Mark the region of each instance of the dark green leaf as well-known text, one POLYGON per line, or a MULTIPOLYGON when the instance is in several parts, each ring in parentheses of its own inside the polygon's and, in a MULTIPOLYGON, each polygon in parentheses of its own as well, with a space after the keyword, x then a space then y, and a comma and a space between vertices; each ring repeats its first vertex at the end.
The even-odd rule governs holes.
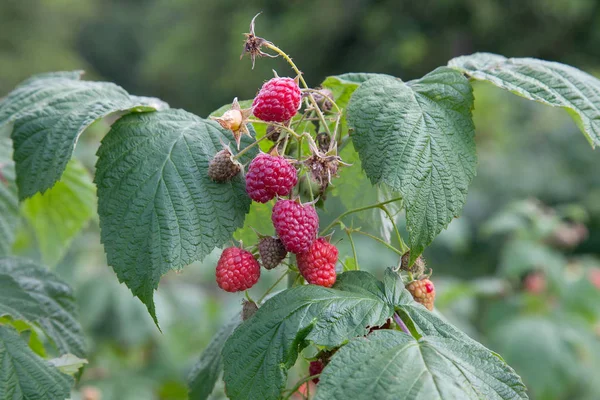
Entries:
POLYGON ((299 352, 310 342, 323 346, 332 347, 341 345, 352 337, 365 335, 368 331, 366 327, 382 325, 393 313, 393 306, 384 302, 384 294, 374 278, 367 273, 359 274, 341 274, 337 287, 343 290, 330 289, 312 285, 296 287, 285 291, 268 300, 251 319, 240 325, 227 341, 223 350, 224 368, 224 377, 228 396, 233 400, 244 399, 278 399, 287 379, 287 371, 295 362, 299 352), (361 284, 360 277, 368 279, 361 284))
POLYGON ((71 289, 51 272, 33 262, 16 258, 0 258, 0 276, 10 276, 11 279, 2 280, 3 289, 9 290, 15 297, 11 298, 9 294, 0 293, 0 313, 9 315, 14 319, 21 319, 38 324, 55 345, 61 354, 71 353, 81 357, 85 357, 85 347, 82 329, 77 319, 76 303, 71 289), (15 283, 20 287, 20 291, 16 288, 15 283))
POLYGON ((165 104, 146 98, 132 97, 123 89, 113 83, 80 81, 81 71, 45 74, 36 76, 22 83, 0 103, 0 125, 11 124, 19 199, 24 199, 38 192, 43 192, 52 187, 64 171, 79 137, 84 130, 96 120, 113 113, 125 111, 151 111, 165 104))
MULTIPOLYGON (((96 177, 101 234, 109 264, 114 268, 120 281, 125 283, 136 296, 140 298, 156 322, 153 295, 161 276, 170 270, 180 268, 204 257, 214 249, 227 243, 236 229, 242 226, 251 201, 246 193, 243 177, 239 176, 227 183, 216 183, 209 178, 207 172, 209 160, 222 148, 222 143, 233 143, 231 133, 221 128, 216 122, 205 120, 181 110, 166 110, 160 112, 128 115, 117 121, 104 139, 98 153, 96 177)), ((255 147, 241 157, 240 161, 246 164, 256 153, 255 147)), ((244 147, 253 141, 245 136, 242 142, 244 147)))
POLYGON ((226 324, 218 331, 202 354, 199 360, 191 371, 188 379, 189 393, 190 400, 206 400, 212 392, 215 384, 221 373, 223 368, 223 364, 221 352, 226 341, 235 329, 241 322, 241 317, 239 313, 235 318, 226 324))
POLYGON ((63 374, 57 369, 33 353, 26 344, 12 328, 0 325, 0 382, 0 399, 55 400, 64 400, 70 397, 70 391, 73 384, 73 378, 63 374))
POLYGON ((488 53, 476 53, 471 55, 453 58, 448 65, 466 74, 471 78, 489 82, 501 88, 528 99, 552 106, 566 109, 573 118, 590 143, 594 147, 600 143, 600 80, 576 68, 563 64, 531 58, 507 58, 499 55, 488 53))
POLYGON ((15 238, 15 231, 17 227, 19 212, 16 182, 15 181, 14 166, 12 159, 12 148, 10 139, 0 134, 0 256, 10 254, 13 242, 15 238))
POLYGON ((338 351, 321 375, 316 400, 407 399, 415 400, 456 399, 499 399, 526 399, 525 387, 511 368, 494 355, 479 348, 457 340, 432 337, 424 337, 417 341, 406 333, 390 330, 375 331, 367 337, 355 339, 338 351))
POLYGON ((404 197, 412 260, 416 258, 441 230, 445 228, 453 218, 459 216, 466 199, 468 187, 475 174, 476 162, 474 135, 474 127, 471 116, 473 101, 472 89, 467 79, 460 73, 448 68, 442 67, 415 81, 405 83, 396 78, 385 76, 373 77, 362 84, 354 93, 348 106, 348 123, 353 131, 351 135, 355 147, 360 156, 363 168, 373 184, 385 183, 404 197))

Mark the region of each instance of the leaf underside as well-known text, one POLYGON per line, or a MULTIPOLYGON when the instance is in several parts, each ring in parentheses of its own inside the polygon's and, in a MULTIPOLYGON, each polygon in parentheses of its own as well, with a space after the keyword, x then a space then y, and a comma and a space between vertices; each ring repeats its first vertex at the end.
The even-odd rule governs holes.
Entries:
POLYGON ((384 183, 400 193, 404 200, 411 251, 411 257, 413 261, 434 238, 455 217, 459 216, 465 203, 468 187, 475 174, 476 162, 474 135, 474 126, 471 115, 473 104, 472 87, 461 73, 442 66, 420 79, 406 83, 394 77, 378 76, 366 80, 353 94, 347 109, 351 136, 366 174, 373 184, 384 183))
POLYGON ((14 319, 22 320, 37 324, 51 340, 60 354, 71 353, 79 357, 85 357, 86 348, 84 339, 83 330, 77 319, 77 309, 75 299, 70 287, 45 268, 27 260, 16 258, 5 257, 0 259, 0 316, 8 315, 14 319))
POLYGON ((215 383, 221 374, 223 367, 223 363, 221 353, 223 346, 236 327, 241 323, 241 315, 239 314, 222 327, 215 335, 202 354, 200 358, 191 371, 188 379, 189 395, 190 400, 204 400, 208 399, 214 388, 215 383))
MULTIPOLYGON (((146 306, 156 323, 153 295, 162 274, 202 259, 214 249, 227 243, 236 229, 242 225, 251 202, 245 191, 244 178, 240 175, 225 183, 216 183, 209 179, 207 172, 209 162, 224 144, 233 142, 230 132, 223 129, 214 121, 205 120, 181 110, 170 109, 158 112, 126 115, 117 121, 103 140, 99 149, 95 181, 97 185, 101 236, 109 263, 114 269, 117 275, 146 306)), ((240 162, 247 163, 257 153, 254 147, 240 158, 240 162)), ((242 143, 244 148, 253 140, 244 136, 242 143)))
POLYGON ((488 53, 476 53, 471 55, 458 57, 451 60, 448 65, 464 73, 474 79, 488 82, 522 97, 556 107, 560 107, 567 110, 593 147, 600 144, 600 80, 576 68, 559 63, 531 58, 507 58, 499 55, 488 53))
POLYGON ((4 125, 11 127, 19 197, 21 200, 50 188, 59 180, 71 157, 78 138, 83 131, 96 120, 114 113, 126 111, 151 111, 167 105, 155 99, 131 96, 123 89, 113 83, 80 81, 81 71, 44 74, 35 76, 21 84, 0 102, 0 127, 4 125))
POLYGON ((62 373, 53 366, 33 353, 27 345, 11 327, 0 325, 0 398, 5 399, 52 400, 63 400, 69 398, 73 379, 62 373))
POLYGON ((14 164, 12 160, 12 150, 9 139, 0 133, 0 256, 9 255, 15 238, 15 231, 17 228, 19 213, 19 209, 17 193, 17 189, 15 181, 14 164))

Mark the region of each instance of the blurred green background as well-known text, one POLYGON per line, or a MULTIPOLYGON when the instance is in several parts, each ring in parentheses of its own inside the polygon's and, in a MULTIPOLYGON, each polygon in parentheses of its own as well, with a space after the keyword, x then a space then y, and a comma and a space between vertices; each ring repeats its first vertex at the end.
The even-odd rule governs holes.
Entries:
MULTIPOLYGON (((234 98, 251 99, 264 80, 271 78, 273 68, 281 75, 292 74, 282 59, 258 59, 254 71, 248 58, 238 60, 251 17, 261 10, 255 33, 275 43, 293 57, 310 85, 318 85, 326 76, 349 72, 383 72, 408 80, 417 78, 458 55, 487 51, 515 57, 529 56, 567 63, 600 77, 600 2, 593 0, 423 0, 416 2, 405 0, 234 1, 218 0, 1 0, 0 5, 0 98, 30 74, 58 70, 85 69, 87 78, 113 81, 133 94, 159 97, 172 105, 204 116, 234 98)), ((455 220, 425 253, 438 289, 437 307, 451 321, 499 353, 523 376, 533 399, 597 399, 600 383, 596 378, 600 373, 600 160, 565 112, 523 100, 484 84, 475 84, 476 108, 474 112, 479 165, 462 218, 455 220)), ((27 235, 29 226, 25 220, 17 238, 16 250, 28 256, 42 258, 76 289, 91 350, 90 361, 72 398, 113 400, 186 399, 185 377, 194 361, 223 322, 239 311, 242 296, 221 293, 213 281, 217 254, 162 279, 156 301, 163 334, 156 329, 142 304, 118 280, 107 264, 99 238, 97 216, 92 221, 73 241, 67 252, 55 250, 50 256, 39 249, 53 246, 27 235)), ((320 215, 324 224, 350 204, 367 205, 367 180, 357 183, 358 172, 347 169, 320 215), (344 202, 335 196, 345 194, 344 202)), ((357 238, 360 266, 377 274, 398 261, 362 237, 357 238)), ((75 155, 92 172, 97 148, 108 126, 98 122, 83 135, 75 155)), ((258 296, 280 276, 277 271, 265 274, 252 294, 258 296)), ((380 229, 368 215, 347 220, 375 233, 380 229)), ((350 253, 348 243, 340 236, 341 259, 350 253)), ((44 228, 52 236, 52 224, 44 228)))

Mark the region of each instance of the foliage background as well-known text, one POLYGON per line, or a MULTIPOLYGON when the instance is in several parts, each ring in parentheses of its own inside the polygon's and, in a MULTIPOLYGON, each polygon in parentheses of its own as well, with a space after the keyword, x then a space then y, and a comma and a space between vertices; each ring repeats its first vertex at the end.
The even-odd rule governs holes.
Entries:
MULTIPOLYGON (((419 77, 456 56, 483 50, 515 57, 528 56, 568 63, 600 77, 600 3, 594 0, 510 0, 378 1, 356 0, 262 1, 180 0, 3 0, 0 4, 0 97, 32 73, 59 70, 86 69, 88 79, 112 80, 134 94, 160 97, 175 108, 184 108, 203 117, 235 97, 250 99, 275 68, 282 75, 290 72, 282 60, 259 60, 252 72, 249 59, 238 61, 244 34, 254 13, 264 11, 257 21, 257 34, 271 40, 294 57, 310 85, 317 85, 328 75, 357 71, 390 73, 407 80, 419 77)), ((600 288, 572 287, 564 282, 578 282, 589 268, 597 268, 600 245, 600 156, 591 149, 567 114, 526 101, 484 84, 476 84, 475 116, 479 166, 462 218, 454 221, 425 254, 439 288, 438 306, 453 321, 485 344, 502 353, 524 378, 535 398, 551 399, 584 398, 594 384, 589 377, 600 373, 599 342, 600 288), (529 203, 520 203, 533 222, 514 225, 518 212, 505 212, 498 217, 509 233, 490 235, 489 220, 514 201, 533 197, 572 220, 585 222, 590 235, 573 249, 556 251, 537 230, 547 220, 529 203), (521 292, 521 278, 530 270, 544 270, 556 264, 557 284, 542 295, 521 292), (551 250, 528 262, 514 249, 534 243, 551 250), (530 336, 545 338, 536 349, 548 357, 523 356, 530 336), (486 302, 473 301, 477 293, 466 283, 487 276, 475 284, 485 293, 486 302), (586 333, 580 337, 564 339, 567 326, 586 333), (571 290, 584 293, 573 300, 563 294, 571 290), (540 374, 538 362, 543 362, 552 372, 540 374), (589 372, 579 373, 571 364, 585 366, 589 372), (510 267, 519 272, 515 275, 505 274, 510 267), (498 283, 513 289, 498 291, 498 283), (572 341, 586 343, 580 349, 572 341)), ((55 267, 58 273, 76 288, 92 353, 78 388, 98 387, 104 399, 186 399, 185 376, 193 362, 222 322, 238 311, 241 296, 222 294, 213 279, 217 254, 163 279, 156 298, 163 334, 158 333, 145 309, 116 278, 105 262, 96 215, 55 267)), ((394 257, 358 237, 361 267, 378 273, 397 262, 394 257)), ((91 171, 95 163, 95 151, 107 127, 101 123, 93 126, 77 147, 76 156, 91 171)), ((35 240, 23 229, 16 242, 17 251, 33 258, 41 257, 35 240)), ((359 195, 344 204, 332 196, 323 218, 323 224, 348 204, 364 205, 359 195)), ((279 275, 266 272, 255 293, 262 293, 279 275)), ((359 193, 369 188, 344 188, 343 180, 336 193, 359 193)), ((356 217, 353 223, 376 231, 367 218, 356 217)), ((348 242, 340 241, 341 254, 348 254, 348 242)))

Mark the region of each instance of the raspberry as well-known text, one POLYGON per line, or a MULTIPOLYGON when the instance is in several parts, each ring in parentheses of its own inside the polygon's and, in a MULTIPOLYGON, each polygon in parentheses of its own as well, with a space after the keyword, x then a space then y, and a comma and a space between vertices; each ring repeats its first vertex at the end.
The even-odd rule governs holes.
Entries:
POLYGON ((424 305, 428 310, 432 311, 434 306, 435 292, 435 288, 433 284, 429 279, 425 278, 425 279, 413 281, 406 286, 406 288, 412 295, 415 301, 420 303, 424 305))
MULTIPOLYGON (((317 360, 315 361, 311 361, 309 367, 309 376, 312 376, 321 374, 325 366, 323 362, 321 360, 317 360)), ((315 384, 319 384, 319 378, 317 377, 312 380, 315 384)))
POLYGON ((291 78, 281 78, 277 77, 265 82, 254 100, 252 105, 254 115, 261 120, 269 122, 285 122, 295 115, 300 106, 301 100, 301 93, 297 83, 291 78))
POLYGON ((272 221, 276 231, 286 250, 296 254, 306 252, 315 240, 317 234, 319 222, 317 213, 312 205, 304 205, 292 200, 279 200, 274 206, 272 212, 272 221))
POLYGON ((265 269, 269 270, 274 268, 278 266, 281 261, 287 256, 287 252, 283 244, 279 238, 271 237, 262 237, 258 244, 258 248, 262 265, 265 269))
POLYGON ((216 278, 218 286, 222 289, 229 292, 243 291, 252 287, 258 280, 260 276, 260 266, 252 254, 245 250, 235 247, 231 247, 224 250, 217 264, 216 271, 216 278))
POLYGON ((273 156, 265 153, 261 153, 250 163, 246 177, 246 190, 251 199, 261 203, 265 203, 278 195, 285 196, 289 194, 297 182, 297 173, 295 168, 284 158, 280 156, 273 156))
POLYGON ((335 267, 338 257, 338 251, 336 247, 328 242, 325 238, 318 238, 312 245, 308 251, 297 255, 297 262, 299 271, 308 283, 326 287, 330 287, 336 282, 336 274, 335 267))
POLYGON ((225 182, 230 180, 241 171, 241 164, 233 159, 231 151, 227 148, 225 148, 217 153, 209 163, 208 174, 211 179, 218 182, 225 182))
POLYGON ((546 279, 543 273, 538 271, 530 273, 524 278, 523 285, 526 291, 532 294, 536 295, 542 293, 546 288, 547 284, 546 279))

